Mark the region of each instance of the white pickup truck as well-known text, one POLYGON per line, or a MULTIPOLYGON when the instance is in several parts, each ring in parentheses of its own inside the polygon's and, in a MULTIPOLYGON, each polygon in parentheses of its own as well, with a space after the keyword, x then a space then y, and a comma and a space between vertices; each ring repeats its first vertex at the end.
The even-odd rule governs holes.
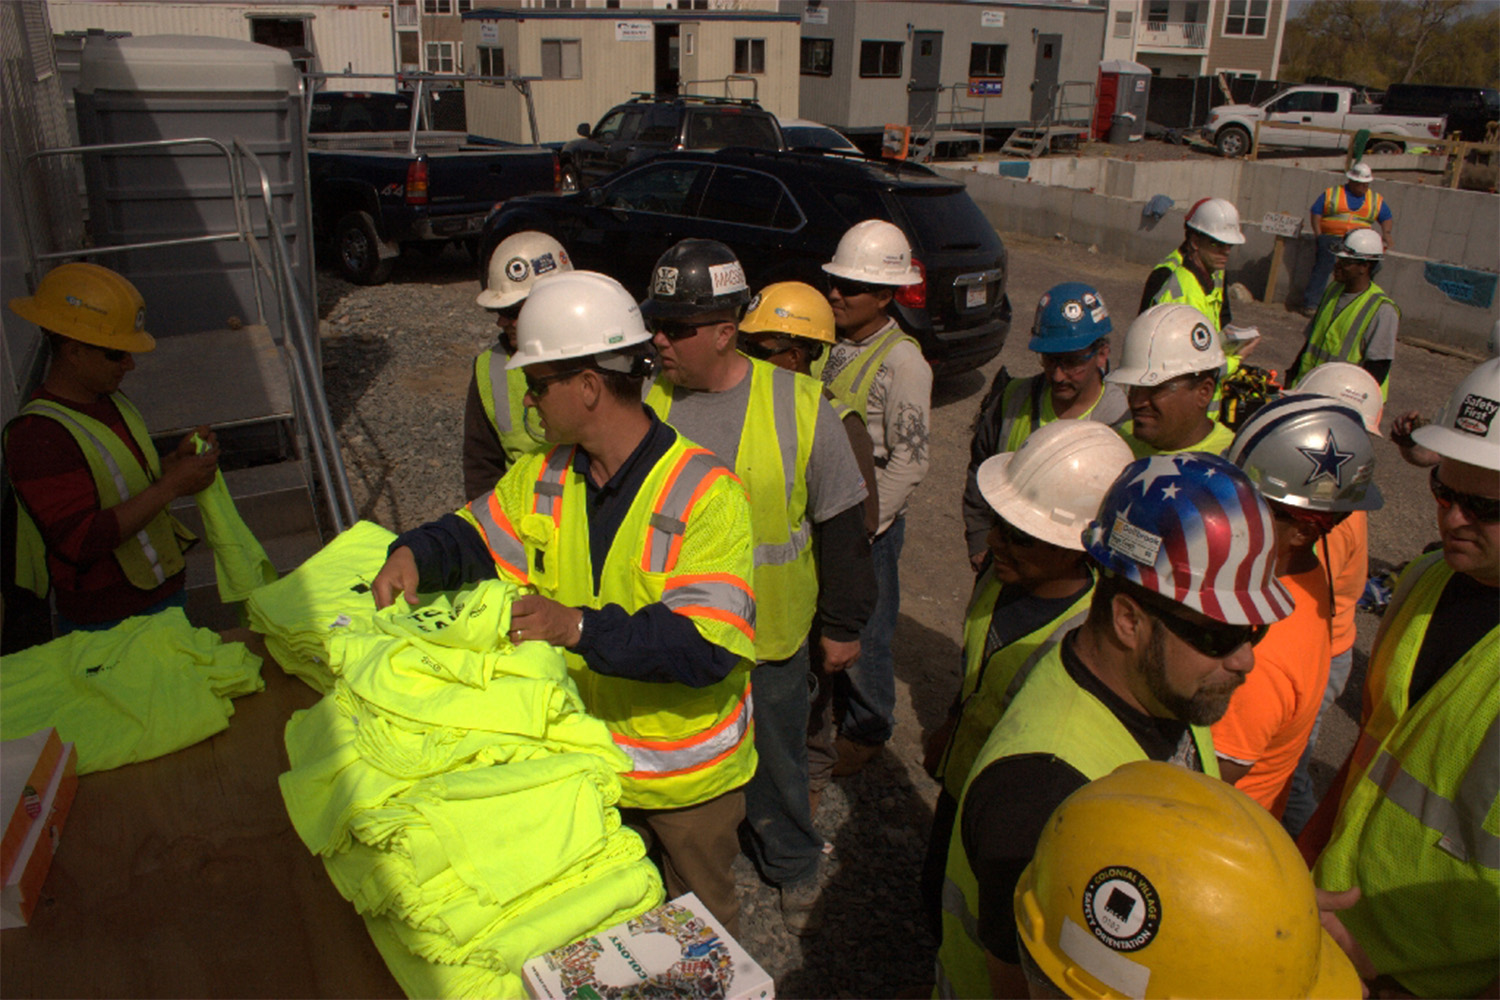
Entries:
MULTIPOLYGON (((1259 105, 1225 105, 1212 109, 1203 133, 1225 156, 1238 157, 1250 151, 1257 121, 1340 129, 1358 129, 1409 136, 1415 146, 1443 135, 1446 118, 1380 114, 1374 107, 1359 103, 1354 88, 1331 86, 1301 86, 1285 90, 1259 105)), ((1261 129, 1261 146, 1346 149, 1350 137, 1336 133, 1289 128, 1261 129)), ((1386 138, 1369 143, 1369 153, 1401 153, 1407 144, 1386 138)))

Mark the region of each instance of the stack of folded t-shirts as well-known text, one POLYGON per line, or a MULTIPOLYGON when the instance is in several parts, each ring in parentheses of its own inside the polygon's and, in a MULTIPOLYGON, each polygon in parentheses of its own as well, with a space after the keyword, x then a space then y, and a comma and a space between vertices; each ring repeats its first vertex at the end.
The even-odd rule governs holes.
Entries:
POLYGON ((83 774, 159 757, 191 745, 226 729, 234 709, 230 699, 262 690, 261 659, 239 642, 224 643, 214 631, 192 627, 181 609, 173 607, 153 615, 132 617, 106 631, 75 631, 51 642, 5 656, 0 676, 0 739, 14 739, 53 726, 63 741, 77 744, 77 773, 83 774))
POLYGON ((619 822, 619 775, 631 766, 602 723, 586 714, 559 651, 535 642, 512 647, 505 639, 514 587, 491 580, 452 598, 440 597, 417 609, 391 608, 369 618, 369 631, 341 627, 328 642, 334 685, 322 702, 290 719, 285 736, 291 768, 280 781, 292 822, 308 848, 321 856, 337 889, 354 904, 400 985, 412 996, 524 996, 520 970, 526 960, 633 917, 662 902, 662 885, 638 835, 619 822))
POLYGON ((386 559, 387 549, 396 536, 377 524, 361 521, 346 530, 286 577, 253 590, 246 603, 250 627, 265 636, 267 650, 287 673, 300 678, 325 695, 332 688, 333 676, 328 666, 330 638, 343 630, 369 631, 376 610, 370 586, 386 559))

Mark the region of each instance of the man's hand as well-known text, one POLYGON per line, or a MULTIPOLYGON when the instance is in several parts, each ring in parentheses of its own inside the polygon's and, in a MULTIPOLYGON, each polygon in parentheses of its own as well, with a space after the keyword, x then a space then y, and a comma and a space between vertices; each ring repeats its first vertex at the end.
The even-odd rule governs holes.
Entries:
POLYGON ((511 626, 509 637, 512 642, 541 641, 552 645, 571 649, 576 645, 581 634, 582 610, 538 595, 529 595, 516 599, 511 606, 511 626))
POLYGON ((819 637, 819 643, 822 668, 829 673, 842 672, 854 664, 860 654, 861 646, 859 640, 841 641, 833 639, 825 635, 819 637))
POLYGON ((173 452, 162 459, 162 481, 171 492, 173 499, 197 493, 211 485, 218 467, 219 452, 216 435, 206 426, 200 426, 194 433, 183 438, 173 452), (203 452, 199 454, 194 435, 203 439, 207 446, 203 452))
POLYGON ((1353 906, 1360 898, 1361 892, 1357 886, 1341 892, 1315 890, 1321 924, 1350 960, 1361 979, 1367 981, 1375 978, 1379 974, 1369 956, 1337 916, 1337 912, 1353 906))
POLYGON ((975 573, 979 573, 982 568, 985 558, 988 554, 988 550, 983 550, 970 556, 969 560, 972 568, 975 573))
POLYGON ((377 610, 392 605, 398 592, 402 594, 409 605, 414 606, 419 603, 417 594, 419 574, 414 555, 409 547, 402 546, 392 552, 372 583, 371 589, 377 610))
POLYGON ((1413 410, 1396 416, 1392 419, 1389 436, 1392 443, 1397 446, 1404 460, 1410 464, 1420 467, 1429 467, 1438 465, 1442 459, 1438 454, 1416 443, 1411 436, 1413 431, 1430 423, 1420 412, 1413 410))

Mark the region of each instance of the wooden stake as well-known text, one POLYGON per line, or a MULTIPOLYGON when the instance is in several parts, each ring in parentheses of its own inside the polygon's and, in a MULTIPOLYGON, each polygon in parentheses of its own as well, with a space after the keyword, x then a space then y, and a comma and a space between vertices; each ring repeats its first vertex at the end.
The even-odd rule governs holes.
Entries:
POLYGON ((1284 251, 1285 237, 1277 236, 1270 262, 1270 269, 1268 274, 1266 286, 1262 301, 1268 304, 1272 303, 1277 285, 1284 251))

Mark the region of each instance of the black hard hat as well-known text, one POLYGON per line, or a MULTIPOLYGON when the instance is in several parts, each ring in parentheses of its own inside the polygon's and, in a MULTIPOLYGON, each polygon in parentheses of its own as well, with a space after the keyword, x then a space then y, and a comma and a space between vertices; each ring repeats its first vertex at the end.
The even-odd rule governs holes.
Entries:
POLYGON ((739 310, 749 301, 750 292, 742 266, 733 251, 721 242, 705 239, 684 239, 669 249, 658 259, 652 273, 649 296, 640 306, 645 318, 684 319, 723 309, 739 310))

